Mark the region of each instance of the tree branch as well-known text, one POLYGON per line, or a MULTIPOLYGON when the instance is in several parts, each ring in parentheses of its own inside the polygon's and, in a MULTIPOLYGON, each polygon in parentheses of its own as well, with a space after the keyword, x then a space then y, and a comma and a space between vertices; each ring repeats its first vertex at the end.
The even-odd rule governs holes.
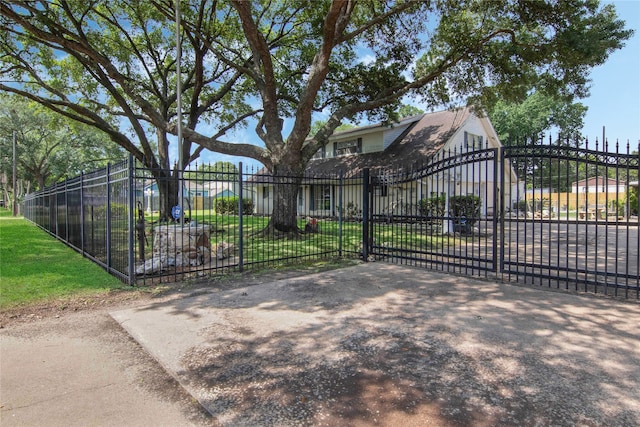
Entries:
POLYGON ((260 69, 262 77, 254 80, 261 95, 264 109, 263 118, 267 138, 264 141, 268 148, 275 150, 277 145, 282 145, 282 123, 279 116, 279 112, 277 92, 277 83, 274 70, 269 46, 253 19, 251 13, 250 3, 245 1, 237 0, 232 0, 232 5, 239 15, 244 33, 252 52, 254 67, 256 74, 260 69))
POLYGON ((296 119, 291 133, 288 140, 293 150, 300 150, 310 129, 311 123, 311 114, 317 95, 329 72, 329 62, 333 48, 338 44, 343 32, 347 26, 352 12, 355 6, 355 2, 350 0, 345 1, 339 0, 333 0, 324 21, 322 45, 314 57, 303 93, 300 98, 296 112, 296 119))

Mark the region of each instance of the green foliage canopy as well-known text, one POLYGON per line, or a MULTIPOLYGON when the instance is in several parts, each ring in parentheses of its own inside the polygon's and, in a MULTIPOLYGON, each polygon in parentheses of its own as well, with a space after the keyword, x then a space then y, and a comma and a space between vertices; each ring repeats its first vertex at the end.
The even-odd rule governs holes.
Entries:
MULTIPOLYGON (((226 2, 204 1, 181 5, 182 64, 185 71, 182 82, 186 119, 186 158, 192 161, 203 147, 227 154, 254 157, 271 169, 284 164, 302 167, 341 122, 363 114, 373 119, 393 116, 405 95, 418 96, 432 107, 467 99, 476 105, 491 106, 499 100, 523 100, 533 86, 542 93, 573 99, 587 94, 589 68, 604 62, 631 35, 610 5, 601 6, 597 0, 579 0, 562 2, 480 1, 316 1, 307 3, 296 0, 269 2, 235 1, 226 2), (246 123, 247 116, 257 119, 256 131, 265 147, 228 141, 229 131, 246 123), (312 136, 312 144, 303 150, 303 143, 309 134, 313 112, 328 111, 331 118, 312 136), (285 135, 282 122, 288 117, 294 122, 285 135), (372 57, 362 61, 363 49, 372 57), (208 125, 198 132, 199 122, 208 125), (200 145, 193 153, 191 142, 200 145)), ((142 1, 72 2, 61 0, 7 3, 0 5, 1 48, 3 55, 0 89, 30 97, 57 111, 100 128, 138 157, 152 163, 154 145, 148 138, 156 129, 176 133, 176 61, 173 0, 142 1), (120 131, 124 122, 136 140, 120 131)), ((159 163, 167 163, 167 140, 161 131, 156 140, 159 163)))
POLYGON ((573 102, 560 98, 554 98, 539 92, 534 92, 522 102, 508 102, 500 100, 495 104, 489 113, 492 123, 502 142, 506 145, 522 144, 532 140, 536 141, 540 139, 545 131, 549 130, 553 127, 558 127, 558 142, 562 143, 567 140, 574 141, 580 137, 584 117, 588 108, 579 102, 573 102))
MULTIPOLYGON (((71 118, 99 128, 137 158, 166 176, 170 170, 168 134, 177 134, 176 81, 178 60, 185 71, 181 81, 185 118, 183 156, 189 165, 204 149, 256 159, 274 173, 301 175, 308 161, 344 120, 392 120, 404 98, 417 97, 429 108, 466 102, 489 109, 499 100, 522 101, 533 88, 547 95, 572 100, 587 95, 589 70, 607 59, 632 33, 617 16, 613 5, 602 5, 596 0, 548 1, 407 0, 217 1, 181 2, 181 60, 175 48, 174 0, 115 0, 107 2, 43 1, 0 3, 0 90, 25 96, 71 118), (252 117, 261 145, 233 140, 233 131, 247 124, 252 117), (329 115, 324 125, 310 135, 313 114, 322 112, 329 115)), ((295 227, 295 193, 280 196, 274 206, 275 222, 288 221, 282 228, 295 227)))
POLYGON ((184 179, 191 179, 207 181, 232 181, 237 179, 238 168, 233 163, 226 161, 218 161, 212 164, 202 164, 197 167, 195 171, 184 172, 184 179))
POLYGON ((8 177, 12 177, 13 139, 13 132, 16 131, 16 149, 18 173, 19 179, 27 182, 27 187, 39 189, 63 179, 79 175, 81 171, 100 168, 113 161, 122 160, 125 156, 122 150, 103 133, 94 128, 58 115, 36 103, 13 96, 6 96, 0 99, 0 172, 8 177))

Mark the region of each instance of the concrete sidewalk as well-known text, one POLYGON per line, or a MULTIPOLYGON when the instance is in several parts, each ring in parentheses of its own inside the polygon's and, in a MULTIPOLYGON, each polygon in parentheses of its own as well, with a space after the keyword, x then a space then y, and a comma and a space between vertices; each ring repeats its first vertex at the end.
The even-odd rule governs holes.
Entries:
POLYGON ((640 305, 599 297, 552 292, 493 283, 382 263, 369 264, 227 291, 201 290, 183 298, 112 312, 111 316, 223 425, 247 425, 463 425, 484 426, 507 425, 640 425, 640 305))
POLYGON ((175 381, 104 311, 89 311, 31 320, 0 329, 0 425, 4 427, 17 426, 77 427, 98 426, 198 426, 211 425, 211 419, 175 381))

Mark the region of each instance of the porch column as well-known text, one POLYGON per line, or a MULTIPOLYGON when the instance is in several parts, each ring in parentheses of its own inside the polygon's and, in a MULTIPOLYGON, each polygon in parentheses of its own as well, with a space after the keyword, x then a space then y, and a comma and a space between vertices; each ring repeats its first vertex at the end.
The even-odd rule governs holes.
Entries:
POLYGON ((449 211, 449 199, 451 191, 451 176, 449 172, 444 174, 444 178, 443 188, 446 188, 445 195, 445 204, 443 224, 443 228, 442 233, 446 234, 450 233, 453 228, 451 225, 451 221, 449 211))

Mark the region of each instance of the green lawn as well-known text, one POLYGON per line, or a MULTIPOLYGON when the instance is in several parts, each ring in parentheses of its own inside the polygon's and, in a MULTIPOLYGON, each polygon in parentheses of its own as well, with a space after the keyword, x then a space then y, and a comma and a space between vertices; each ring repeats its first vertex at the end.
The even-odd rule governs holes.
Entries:
MULTIPOLYGON (((246 262, 262 262, 273 259, 310 255, 323 252, 335 251, 339 250, 339 223, 335 220, 320 218, 320 234, 306 235, 297 240, 273 239, 254 236, 268 224, 269 217, 264 216, 244 215, 243 220, 244 257, 246 262)), ((427 225, 417 224, 406 226, 376 223, 370 238, 379 245, 394 243, 407 249, 428 249, 441 248, 451 243, 450 238, 429 229, 427 225)), ((237 245, 240 233, 238 216, 217 214, 212 210, 194 210, 190 210, 190 217, 200 224, 210 225, 213 230, 220 230, 224 233, 212 233, 210 241, 214 244, 223 241, 237 245)), ((342 251, 347 252, 357 252, 361 251, 362 226, 360 222, 344 221, 342 225, 342 251)), ((145 216, 147 224, 147 236, 153 236, 151 224, 158 221, 158 212, 145 216)), ((302 218, 297 221, 300 229, 304 229, 307 220, 302 218)), ((151 256, 152 247, 147 246, 147 256, 151 256)))
MULTIPOLYGON (((297 257, 304 258, 317 258, 318 254, 337 253, 339 249, 339 227, 337 221, 325 220, 320 220, 320 234, 304 234, 295 239, 262 237, 255 235, 268 225, 269 217, 248 215, 243 217, 243 224, 242 231, 244 252, 243 253, 245 263, 263 263, 278 260, 285 260, 297 257)), ((192 217, 200 224, 206 224, 211 226, 211 244, 213 245, 223 242, 230 243, 238 247, 240 236, 239 217, 232 215, 217 215, 213 213, 196 215, 192 217)), ((346 252, 358 252, 362 233, 360 223, 343 223, 342 233, 343 241, 342 250, 346 252)), ((153 229, 154 225, 148 224, 146 232, 150 243, 152 243, 153 229)), ((146 257, 151 258, 153 249, 152 245, 146 245, 146 257)), ((297 222, 300 229, 305 229, 306 219, 301 219, 297 222)))
MULTIPOLYGON (((131 289, 89 260, 22 218, 13 218, 8 210, 0 208, 0 310, 17 305, 87 294, 101 294, 113 289, 131 289)), ((341 229, 336 221, 320 220, 320 233, 303 235, 298 239, 274 239, 256 236, 255 233, 266 227, 268 217, 246 216, 244 220, 244 264, 260 265, 271 260, 279 260, 284 264, 291 264, 291 259, 296 259, 294 266, 334 257, 340 248, 347 257, 357 256, 361 249, 361 224, 356 222, 344 222, 341 229), (338 235, 342 235, 342 245, 339 244, 338 235)), ((448 244, 448 238, 432 235, 418 225, 400 227, 377 224, 371 236, 377 244, 423 249, 438 247, 448 244)), ((240 231, 237 216, 202 214, 197 216, 198 222, 210 224, 215 231, 211 239, 212 244, 224 241, 238 245, 240 231)), ((299 227, 304 228, 305 220, 300 220, 299 227)), ((153 250, 148 245, 147 252, 153 250)), ((270 269, 275 264, 269 263, 270 269)))
POLYGON ((101 293, 126 286, 116 278, 110 275, 100 267, 30 223, 21 217, 13 218, 10 211, 0 207, 0 309, 8 308, 12 306, 84 293, 101 293))
MULTIPOLYGON (((285 263, 294 258, 320 258, 325 254, 337 254, 340 249, 345 256, 357 256, 362 249, 362 224, 358 222, 343 222, 341 229, 337 221, 329 219, 319 219, 320 234, 304 234, 295 239, 261 237, 256 234, 267 226, 269 217, 246 215, 243 219, 243 255, 245 264, 258 264, 280 260, 285 263), (340 246, 340 234, 343 238, 340 246)), ((376 223, 370 237, 377 245, 396 247, 400 247, 406 250, 439 250, 452 243, 452 238, 432 232, 427 224, 386 224, 376 223)), ((209 224, 212 228, 211 241, 214 245, 223 241, 239 247, 240 228, 238 215, 218 215, 211 211, 192 211, 192 218, 200 224, 209 224)), ((146 245, 146 257, 151 257, 153 248, 151 245, 146 245)), ((307 219, 298 219, 299 229, 304 229, 307 219)), ((152 226, 148 225, 147 236, 153 236, 152 226)), ((147 221, 155 218, 147 216, 147 221)))

